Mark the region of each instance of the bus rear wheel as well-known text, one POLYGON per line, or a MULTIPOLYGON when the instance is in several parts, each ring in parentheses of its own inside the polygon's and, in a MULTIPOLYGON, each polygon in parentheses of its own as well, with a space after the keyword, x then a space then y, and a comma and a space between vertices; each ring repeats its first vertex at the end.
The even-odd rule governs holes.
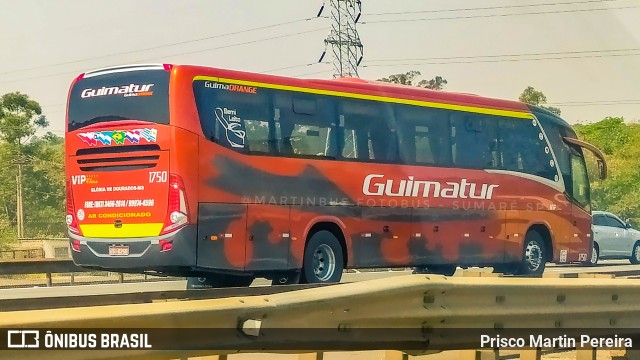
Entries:
POLYGON ((529 231, 525 237, 523 257, 518 273, 520 275, 530 277, 541 277, 544 271, 548 257, 544 239, 537 231, 529 231))
POLYGON ((338 240, 334 234, 324 229, 313 234, 306 245, 304 255, 300 283, 332 283, 340 281, 343 271, 343 253, 342 248, 338 240))
POLYGON ((187 277, 187 290, 196 289, 222 288, 235 287, 249 287, 255 278, 251 276, 241 276, 222 274, 214 274, 204 277, 187 277))

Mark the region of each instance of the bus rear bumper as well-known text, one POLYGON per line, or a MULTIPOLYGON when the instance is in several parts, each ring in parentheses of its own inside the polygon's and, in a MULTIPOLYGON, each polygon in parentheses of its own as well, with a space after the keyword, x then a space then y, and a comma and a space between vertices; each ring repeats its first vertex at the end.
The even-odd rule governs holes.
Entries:
POLYGON ((72 257, 75 264, 82 267, 103 269, 112 271, 133 272, 158 272, 170 274, 177 274, 182 273, 196 265, 196 255, 197 225, 188 225, 173 233, 162 236, 139 238, 88 238, 69 233, 72 257), (77 248, 79 241, 79 251, 74 248, 74 240, 77 248))

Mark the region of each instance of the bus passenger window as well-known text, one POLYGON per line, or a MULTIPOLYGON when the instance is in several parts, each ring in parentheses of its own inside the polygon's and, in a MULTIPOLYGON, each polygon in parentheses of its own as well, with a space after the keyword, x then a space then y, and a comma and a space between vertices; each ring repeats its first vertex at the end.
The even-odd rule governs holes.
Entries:
POLYGON ((554 161, 549 147, 539 126, 531 120, 527 119, 523 119, 506 118, 499 121, 499 127, 500 149, 502 161, 502 166, 505 170, 516 171, 538 176, 551 180, 555 180, 557 173, 557 167, 554 161))
POLYGON ((402 163, 411 164, 428 164, 445 166, 451 164, 451 155, 449 151, 451 149, 448 119, 446 115, 440 110, 414 106, 407 106, 401 105, 396 107, 396 114, 398 125, 399 156, 402 163))
POLYGON ((497 132, 497 127, 495 119, 481 114, 472 114, 456 113, 451 115, 452 137, 452 150, 454 154, 453 160, 455 165, 462 167, 485 169, 497 168, 498 163, 496 146, 497 132))
POLYGON ((348 100, 340 103, 340 115, 344 119, 341 130, 342 158, 357 159, 365 161, 372 160, 379 162, 392 163, 397 162, 397 143, 395 135, 394 115, 390 104, 364 101, 348 100))
POLYGON ((236 151, 247 152, 267 153, 271 152, 271 120, 269 98, 265 92, 250 94, 228 91, 221 89, 204 86, 204 82, 195 81, 193 85, 196 103, 203 132, 208 139, 236 151))
POLYGON ((331 101, 325 98, 309 97, 302 94, 293 94, 285 92, 278 92, 274 94, 275 122, 275 135, 278 146, 278 152, 285 156, 304 156, 337 157, 337 147, 335 143, 335 123, 330 113, 331 101))

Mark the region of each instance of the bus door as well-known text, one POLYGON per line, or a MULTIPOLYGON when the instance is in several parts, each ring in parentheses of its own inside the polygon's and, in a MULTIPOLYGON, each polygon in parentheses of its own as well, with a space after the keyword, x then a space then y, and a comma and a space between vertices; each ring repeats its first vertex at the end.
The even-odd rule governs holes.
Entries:
POLYGON ((570 180, 565 180, 567 191, 573 200, 572 204, 573 226, 573 239, 576 243, 576 249, 578 253, 578 261, 586 261, 590 258, 593 245, 593 235, 591 229, 591 223, 590 190, 588 173, 582 149, 586 149, 592 152, 596 157, 598 161, 600 179, 606 178, 607 172, 606 162, 603 153, 592 145, 574 138, 563 137, 564 141, 570 145, 570 162, 571 176, 570 180))

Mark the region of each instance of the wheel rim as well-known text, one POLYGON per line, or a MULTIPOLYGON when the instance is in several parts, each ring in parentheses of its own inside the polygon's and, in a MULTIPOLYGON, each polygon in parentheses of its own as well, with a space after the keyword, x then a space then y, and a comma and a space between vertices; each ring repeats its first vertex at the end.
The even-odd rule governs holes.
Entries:
POLYGON ((638 262, 640 262, 640 246, 635 246, 634 248, 634 252, 635 260, 638 262))
POLYGON ((530 271, 534 271, 538 270, 542 262, 542 250, 538 244, 534 242, 527 243, 527 246, 525 252, 525 261, 527 266, 530 271))
POLYGON ((597 263, 598 257, 597 249, 594 247, 592 251, 591 263, 593 264, 597 263))
POLYGON ((322 281, 326 281, 332 277, 335 271, 336 266, 335 255, 332 249, 327 244, 323 244, 318 247, 314 253, 313 264, 313 269, 314 273, 318 280, 322 281))

